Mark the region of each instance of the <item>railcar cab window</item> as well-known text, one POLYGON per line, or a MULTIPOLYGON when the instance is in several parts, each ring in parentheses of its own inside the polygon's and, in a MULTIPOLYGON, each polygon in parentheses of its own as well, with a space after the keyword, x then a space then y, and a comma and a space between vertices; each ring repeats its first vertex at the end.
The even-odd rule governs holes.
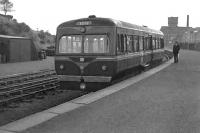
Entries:
POLYGON ((59 53, 92 53, 108 53, 109 51, 108 40, 106 35, 84 35, 86 36, 80 35, 70 35, 68 36, 64 36, 60 38, 59 43, 59 53), (81 43, 85 42, 84 43, 84 44, 81 43))
POLYGON ((73 35, 75 36, 65 36, 61 37, 61 38, 59 42, 59 53, 81 53, 81 46, 82 40, 82 36, 78 35, 73 35))
POLYGON ((107 36, 105 35, 87 35, 85 36, 84 37, 84 53, 108 53, 109 51, 109 47, 107 41, 108 43, 107 38, 107 36))

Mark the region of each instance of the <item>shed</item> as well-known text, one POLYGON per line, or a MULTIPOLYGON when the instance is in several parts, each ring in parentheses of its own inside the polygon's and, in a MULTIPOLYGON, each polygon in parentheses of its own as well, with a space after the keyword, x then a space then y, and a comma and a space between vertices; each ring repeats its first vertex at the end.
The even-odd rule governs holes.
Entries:
POLYGON ((38 51, 36 46, 33 42, 32 39, 24 37, 9 36, 5 35, 0 35, 0 63, 15 62, 29 61, 33 60, 37 60, 38 58, 38 51))

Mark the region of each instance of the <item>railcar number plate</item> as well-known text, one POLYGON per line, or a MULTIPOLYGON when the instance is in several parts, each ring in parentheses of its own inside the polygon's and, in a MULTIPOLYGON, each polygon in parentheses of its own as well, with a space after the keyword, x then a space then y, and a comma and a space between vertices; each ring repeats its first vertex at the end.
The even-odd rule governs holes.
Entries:
POLYGON ((80 62, 84 62, 84 58, 80 58, 80 62))
POLYGON ((92 23, 92 21, 79 21, 81 22, 77 22, 76 25, 91 25, 92 23))

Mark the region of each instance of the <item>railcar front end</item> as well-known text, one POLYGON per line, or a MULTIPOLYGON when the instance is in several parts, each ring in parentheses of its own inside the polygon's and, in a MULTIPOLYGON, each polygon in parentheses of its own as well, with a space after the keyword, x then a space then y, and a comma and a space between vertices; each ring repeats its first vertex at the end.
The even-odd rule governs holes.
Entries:
POLYGON ((57 43, 56 47, 55 68, 58 76, 61 82, 61 86, 65 88, 66 86, 69 89, 78 88, 84 89, 89 87, 94 84, 108 83, 111 81, 112 77, 115 73, 116 69, 116 61, 114 57, 113 59, 114 54, 113 45, 111 44, 115 43, 113 39, 115 27, 99 26, 92 20, 81 20, 74 22, 74 25, 68 26, 63 26, 58 27, 57 32, 57 43), (70 88, 69 87, 74 87, 70 88))

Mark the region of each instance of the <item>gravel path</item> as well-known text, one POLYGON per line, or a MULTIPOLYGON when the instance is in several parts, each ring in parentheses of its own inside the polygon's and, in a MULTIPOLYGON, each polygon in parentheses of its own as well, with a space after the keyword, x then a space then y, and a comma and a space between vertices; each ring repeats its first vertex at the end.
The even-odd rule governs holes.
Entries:
POLYGON ((48 95, 44 96, 45 97, 41 99, 31 98, 33 99, 26 101, 28 102, 23 102, 11 104, 10 107, 4 108, 0 108, 0 126, 4 125, 8 123, 24 117, 35 113, 40 112, 44 110, 48 109, 59 104, 63 103, 80 96, 84 94, 83 92, 79 91, 64 90, 63 92, 59 93, 55 93, 49 92, 48 95))

